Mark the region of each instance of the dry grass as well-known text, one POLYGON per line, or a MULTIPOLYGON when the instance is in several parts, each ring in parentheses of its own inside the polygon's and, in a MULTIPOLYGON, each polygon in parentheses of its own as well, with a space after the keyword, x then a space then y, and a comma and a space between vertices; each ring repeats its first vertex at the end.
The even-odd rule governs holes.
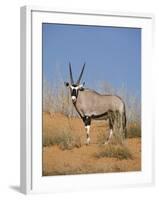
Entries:
MULTIPOLYGON (((108 141, 108 136, 109 134, 104 133, 106 132, 100 132, 102 133, 98 133, 97 136, 97 145, 98 143, 100 147, 102 145, 105 144, 106 141, 108 141)), ((120 136, 122 135, 118 135, 117 133, 115 134, 114 135, 109 141, 109 144, 118 145, 118 144, 123 145, 124 141, 123 137, 120 136)))
POLYGON ((127 132, 127 137, 130 138, 134 138, 141 137, 141 125, 138 123, 132 123, 128 125, 127 132))
POLYGON ((54 134, 50 137, 45 137, 44 135, 43 140, 43 146, 57 145, 61 148, 60 149, 64 150, 68 149, 67 150, 73 149, 75 147, 79 148, 81 146, 81 142, 79 137, 78 136, 74 136, 71 132, 60 132, 62 133, 54 134))
POLYGON ((132 159, 132 154, 128 148, 124 145, 115 145, 110 144, 106 145, 104 147, 100 148, 99 153, 98 151, 95 155, 95 157, 100 158, 105 157, 116 158, 121 160, 124 159, 132 159))
POLYGON ((100 146, 104 144, 107 140, 108 136, 103 132, 99 132, 98 130, 97 139, 97 144, 101 145, 100 146))
POLYGON ((51 115, 47 113, 43 113, 43 175, 46 176, 56 175, 75 174, 103 173, 110 172, 116 172, 137 171, 141 170, 141 138, 129 138, 124 141, 123 144, 119 144, 120 142, 114 138, 112 139, 111 144, 103 145, 105 141, 109 134, 109 129, 106 122, 100 121, 93 121, 91 125, 90 134, 91 140, 91 144, 87 146, 84 144, 86 140, 86 136, 84 127, 82 122, 79 118, 75 117, 69 118, 59 113, 55 113, 51 115))
POLYGON ((79 135, 75 134, 74 133, 70 126, 69 119, 66 117, 60 114, 57 114, 57 116, 52 116, 47 113, 43 113, 43 145, 44 147, 53 145, 57 145, 61 148, 60 149, 64 150, 68 149, 69 150, 74 148, 75 147, 79 148, 81 145, 81 141, 79 135), (62 120, 60 121, 59 119, 61 119, 62 120), (59 123, 61 122, 61 124, 59 123), (57 119, 58 118, 58 121, 57 119))

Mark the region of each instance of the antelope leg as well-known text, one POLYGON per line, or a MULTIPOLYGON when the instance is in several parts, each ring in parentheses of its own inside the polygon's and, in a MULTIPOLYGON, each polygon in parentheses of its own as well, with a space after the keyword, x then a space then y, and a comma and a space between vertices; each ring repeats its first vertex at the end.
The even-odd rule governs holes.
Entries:
POLYGON ((86 144, 90 144, 90 129, 91 121, 91 117, 87 116, 86 115, 83 119, 85 126, 87 138, 86 144))
POLYGON ((85 126, 87 137, 87 139, 86 144, 90 144, 90 133, 89 135, 90 131, 90 125, 86 125, 88 126, 85 126))

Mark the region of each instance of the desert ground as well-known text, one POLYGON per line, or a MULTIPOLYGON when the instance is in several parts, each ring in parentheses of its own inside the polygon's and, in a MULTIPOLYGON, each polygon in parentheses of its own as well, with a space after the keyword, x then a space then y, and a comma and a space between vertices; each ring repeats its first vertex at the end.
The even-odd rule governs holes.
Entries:
POLYGON ((90 132, 91 142, 90 146, 85 144, 86 138, 85 128, 81 119, 77 117, 66 117, 65 115, 58 113, 54 113, 50 114, 45 112, 43 114, 43 149, 42 153, 43 161, 43 176, 78 174, 103 173, 116 172, 141 171, 141 137, 129 137, 123 141, 113 141, 109 144, 105 145, 103 144, 108 135, 109 131, 107 122, 103 121, 92 121, 90 132))

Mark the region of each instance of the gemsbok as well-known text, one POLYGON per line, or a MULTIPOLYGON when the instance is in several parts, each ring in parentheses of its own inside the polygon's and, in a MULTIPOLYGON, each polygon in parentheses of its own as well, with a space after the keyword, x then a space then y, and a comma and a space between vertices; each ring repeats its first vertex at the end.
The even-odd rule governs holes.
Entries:
POLYGON ((67 86, 70 90, 70 91, 72 102, 76 110, 83 121, 85 126, 86 132, 87 137, 86 144, 90 144, 90 129, 91 121, 94 120, 108 120, 109 124, 110 131, 109 136, 105 142, 105 144, 109 143, 110 140, 114 134, 120 134, 124 139, 126 136, 126 117, 125 104, 123 100, 119 97, 114 95, 103 95, 93 90, 87 88, 83 88, 85 83, 81 84, 80 83, 83 73, 85 66, 85 64, 83 65, 82 70, 78 79, 76 82, 74 82, 72 73, 71 64, 70 62, 69 64, 70 82, 65 82, 66 88, 67 86), (118 131, 114 131, 116 125, 118 131))

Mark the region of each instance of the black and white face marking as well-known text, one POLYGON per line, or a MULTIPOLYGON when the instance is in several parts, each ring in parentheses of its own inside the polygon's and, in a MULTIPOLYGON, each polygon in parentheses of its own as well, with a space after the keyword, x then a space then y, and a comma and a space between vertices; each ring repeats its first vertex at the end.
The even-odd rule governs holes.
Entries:
POLYGON ((81 89, 81 85, 70 85, 71 93, 71 97, 73 102, 75 103, 77 99, 78 94, 78 90, 81 89))
POLYGON ((78 84, 71 84, 68 82, 63 83, 65 84, 65 86, 70 88, 71 97, 74 104, 76 102, 78 95, 79 90, 82 91, 80 90, 84 90, 84 86, 85 82, 82 84, 76 85, 78 84))

